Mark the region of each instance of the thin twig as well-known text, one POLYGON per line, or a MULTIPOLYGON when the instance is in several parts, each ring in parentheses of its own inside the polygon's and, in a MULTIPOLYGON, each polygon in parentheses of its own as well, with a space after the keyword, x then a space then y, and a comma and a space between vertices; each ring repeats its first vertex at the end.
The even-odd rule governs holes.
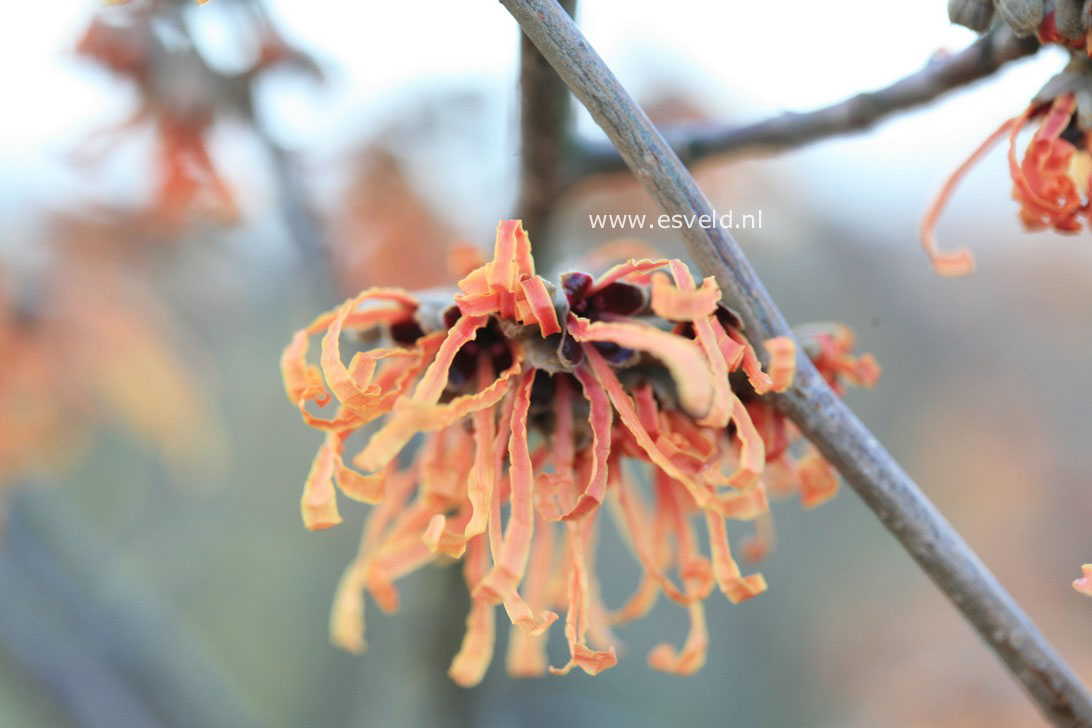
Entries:
POLYGON ((258 135, 270 158, 277 190, 278 202, 289 239, 303 259, 308 271, 315 275, 321 285, 329 285, 334 278, 330 268, 330 251, 324 246, 324 233, 320 222, 310 201, 306 188, 303 169, 296 154, 276 142, 267 131, 258 127, 258 135))
MULTIPOLYGON (((520 56, 521 171, 519 199, 517 207, 527 229, 536 231, 540 240, 544 237, 548 239, 549 216, 563 190, 564 184, 561 162, 568 146, 571 110, 571 95, 565 84, 526 36, 521 36, 520 56)), ((561 5, 571 17, 575 14, 576 0, 562 0, 561 5)), ((548 258, 553 253, 552 246, 541 246, 548 258)), ((547 267, 554 261, 544 260, 547 267)))
MULTIPOLYGON (((794 148, 819 140, 868 129, 894 113, 928 103, 948 92, 990 76, 1006 63, 1034 54, 1040 46, 1034 37, 1017 38, 1006 25, 1001 25, 958 53, 934 58, 921 70, 881 89, 861 93, 833 105, 808 112, 789 112, 758 122, 741 126, 717 124, 686 125, 664 129, 662 133, 683 163, 690 166, 708 157, 759 150, 770 151, 794 148)), ((610 142, 584 141, 572 157, 566 180, 570 184, 588 175, 626 171, 626 164, 610 142)))
MULTIPOLYGON (((835 467, 974 627, 1027 690, 1045 716, 1058 725, 1092 726, 1092 698, 1082 683, 954 529, 876 439, 821 378, 801 350, 794 387, 774 400, 835 467)), ((500 0, 601 126, 637 178, 667 214, 713 215, 710 203, 664 139, 596 53, 573 22, 553 0, 500 0)), ((737 310, 753 340, 791 333, 780 310, 775 306, 732 236, 721 228, 684 227, 687 248, 705 273, 717 276, 727 303, 737 310)))

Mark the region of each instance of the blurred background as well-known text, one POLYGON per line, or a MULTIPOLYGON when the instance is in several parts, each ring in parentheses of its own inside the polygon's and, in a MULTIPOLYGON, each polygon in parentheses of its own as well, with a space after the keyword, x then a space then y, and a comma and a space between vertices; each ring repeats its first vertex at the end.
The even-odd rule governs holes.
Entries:
MULTIPOLYGON (((369 651, 357 658, 327 644, 327 616, 335 582, 354 551, 365 507, 347 503, 341 528, 308 534, 299 522, 298 495, 318 441, 284 397, 276 362, 292 331, 368 284, 428 286, 450 282, 443 252, 458 241, 490 246, 497 219, 513 215, 519 162, 516 25, 498 3, 363 3, 220 0, 105 7, 91 0, 22 3, 0 30, 5 99, 0 148, 0 491, 6 507, 0 551, 0 726, 535 726, 558 725, 920 726, 1035 725, 1040 717, 1003 669, 849 489, 813 512, 790 502, 775 505, 779 546, 762 566, 771 591, 737 607, 715 597, 707 603, 712 645, 705 670, 687 679, 651 672, 643 658, 652 644, 685 636, 685 612, 662 602, 649 618, 618 630, 626 648, 617 667, 601 675, 513 680, 497 659, 479 688, 461 690, 444 675, 461 637, 467 599, 457 568, 428 568, 406 579, 402 613, 386 616, 369 605, 369 651)), ((1092 679, 1092 605, 1068 586, 1092 555, 1092 432, 1087 381, 1092 347, 1092 252, 1086 236, 1022 233, 1001 149, 972 171, 941 223, 941 239, 973 248, 979 269, 967 280, 934 277, 916 242, 919 217, 944 177, 1004 119, 1015 114, 1065 60, 1046 51, 979 85, 859 134, 772 157, 755 155, 701 164, 699 180, 719 211, 763 212, 763 229, 742 231, 740 242, 791 322, 844 320, 885 369, 876 390, 850 393, 851 403, 1086 680, 1092 679)), ((719 3, 586 0, 577 17, 623 84, 660 118, 741 121, 824 105, 914 72, 937 51, 965 47, 973 34, 948 25, 944 0, 901 4, 896 15, 868 2, 719 3)), ((625 175, 587 179, 560 201, 546 244, 560 258, 633 231, 592 230, 588 214, 657 212, 625 175)), ((638 568, 608 527, 599 558, 605 599, 617 606, 636 584, 638 568)), ((670 230, 640 234, 667 253, 683 254, 670 230)), ((600 133, 581 108, 575 128, 590 139, 600 133)), ((555 628, 552 664, 562 664, 566 645, 555 628)))

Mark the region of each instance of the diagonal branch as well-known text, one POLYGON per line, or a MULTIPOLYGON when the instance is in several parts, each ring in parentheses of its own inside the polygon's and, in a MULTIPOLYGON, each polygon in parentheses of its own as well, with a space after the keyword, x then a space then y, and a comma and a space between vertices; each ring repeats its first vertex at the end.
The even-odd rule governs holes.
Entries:
MULTIPOLYGON (((1081 682, 961 537, 846 405, 832 392, 801 351, 796 383, 775 401, 836 468, 1024 686, 1045 716, 1059 725, 1092 726, 1092 699, 1081 682)), ((676 155, 555 0, 500 0, 607 134, 634 174, 667 214, 712 215, 712 207, 676 155)), ((728 304, 738 310, 753 340, 792 333, 732 236, 723 229, 691 227, 684 234, 689 251, 706 274, 716 275, 728 304)))
MULTIPOLYGON (((990 76, 1006 63, 1034 54, 1040 46, 1034 37, 1017 38, 1005 24, 981 37, 962 51, 931 60, 923 69, 884 88, 861 93, 833 105, 808 112, 789 112, 758 122, 741 126, 717 124, 688 125, 664 129, 662 133, 682 162, 689 166, 708 157, 758 150, 786 150, 827 138, 865 130, 895 113, 928 103, 948 92, 990 76)), ((580 145, 566 181, 570 184, 588 175, 626 171, 626 164, 610 142, 589 142, 580 145)))
MULTIPOLYGON (((568 148, 571 110, 570 92, 565 84, 525 35, 521 38, 520 53, 521 177, 517 207, 527 229, 539 231, 539 239, 550 239, 545 234, 548 227, 549 216, 564 188, 561 162, 568 148)), ((571 17, 575 14, 576 0, 562 0, 561 5, 571 17)), ((555 253, 551 246, 545 246, 549 258, 555 253)), ((546 260, 547 267, 554 261, 546 260)))

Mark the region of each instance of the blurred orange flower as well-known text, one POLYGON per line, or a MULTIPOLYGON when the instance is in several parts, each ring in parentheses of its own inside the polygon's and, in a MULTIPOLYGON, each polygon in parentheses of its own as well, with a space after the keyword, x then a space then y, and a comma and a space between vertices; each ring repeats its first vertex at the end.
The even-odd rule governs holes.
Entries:
MULTIPOLYGON (((632 259, 596 277, 568 272, 556 287, 536 274, 530 243, 519 220, 499 224, 492 261, 479 263, 459 283, 455 297, 413 295, 401 289, 371 288, 319 317, 293 337, 280 362, 286 391, 307 424, 326 433, 305 484, 301 505, 305 526, 317 530, 341 523, 336 493, 375 505, 365 524, 360 551, 338 585, 331 620, 332 641, 355 652, 364 649, 364 592, 370 592, 383 610, 397 609, 396 579, 440 557, 462 558, 472 605, 464 641, 448 672, 457 683, 470 686, 481 679, 493 656, 495 605, 502 603, 513 624, 507 668, 513 675, 538 675, 546 670, 545 632, 558 616, 550 607, 565 605, 570 660, 554 674, 578 667, 592 675, 617 663, 610 626, 645 615, 661 593, 689 610, 691 630, 681 650, 663 643, 649 654, 649 664, 660 670, 688 675, 703 666, 708 643, 702 602, 716 586, 734 603, 766 590, 761 574, 743 575, 729 548, 725 519, 752 521, 769 510, 763 474, 770 448, 737 391, 744 391, 757 412, 762 394, 787 388, 795 372, 796 350, 791 338, 766 341, 770 365, 765 372, 734 315, 719 304, 720 290, 712 277, 697 285, 680 260, 632 259), (593 562, 600 507, 610 495, 644 576, 634 596, 613 613, 601 602, 593 562), (368 346, 343 363, 340 339, 349 330, 368 346), (349 467, 343 459, 347 439, 364 430, 366 442, 349 467), (693 518, 705 520, 711 557, 701 554, 693 518), (310 337, 322 333, 320 366, 307 362, 310 337), (399 455, 416 435, 423 435, 412 459, 399 461, 399 455), (634 465, 647 467, 648 477, 635 477, 634 465), (651 482, 652 505, 641 482, 651 482)), ((834 378, 850 371, 871 378, 871 369, 847 356, 844 338, 817 338, 818 360, 834 378)))
POLYGON ((196 50, 187 28, 170 4, 152 1, 102 9, 93 19, 75 46, 77 53, 135 84, 139 97, 138 108, 127 121, 89 136, 76 156, 88 162, 146 125, 154 129, 157 139, 155 192, 151 206, 161 224, 174 230, 193 212, 227 224, 237 222, 240 214, 234 193, 223 179, 209 151, 209 138, 218 119, 230 114, 254 125, 250 83, 260 74, 278 65, 297 66, 318 77, 320 71, 311 59, 287 44, 255 3, 242 4, 258 37, 251 64, 238 74, 226 75, 213 70, 196 50), (176 35, 169 38, 161 31, 169 25, 176 35))
POLYGON ((116 267, 80 255, 40 277, 36 285, 0 271, 0 358, 4 363, 4 376, 0 378, 0 485, 65 463, 79 453, 91 430, 102 423, 116 422, 133 435, 154 445, 173 463, 181 465, 216 448, 216 435, 205 398, 189 373, 181 366, 163 333, 167 320, 151 295, 116 267))

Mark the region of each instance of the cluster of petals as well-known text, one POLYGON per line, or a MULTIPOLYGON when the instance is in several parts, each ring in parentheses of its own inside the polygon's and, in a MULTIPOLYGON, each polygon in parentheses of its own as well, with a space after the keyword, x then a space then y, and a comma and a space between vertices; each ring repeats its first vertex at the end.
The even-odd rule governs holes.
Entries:
MULTIPOLYGON (((1027 230, 1051 229, 1063 233, 1077 233, 1090 222, 1092 207, 1089 190, 1092 179, 1092 137, 1089 133, 1092 109, 1078 109, 1078 92, 1063 90, 1056 95, 1043 93, 1020 115, 1004 122, 947 180, 923 219, 921 231, 922 245, 936 273, 949 277, 965 276, 973 271, 974 263, 971 251, 964 249, 942 251, 936 243, 935 228, 944 207, 963 175, 997 142, 1005 137, 1009 139, 1008 164, 1013 185, 1012 196, 1020 205, 1020 218, 1027 230), (1038 126, 1020 159, 1017 152, 1018 136, 1021 130, 1031 122, 1037 122, 1038 126)), ((1080 76, 1092 88, 1092 78, 1087 69, 1082 69, 1080 76)), ((1060 74, 1059 79, 1064 83, 1073 74, 1060 74)), ((1044 89, 1045 93, 1059 84, 1051 83, 1044 89)))
MULTIPOLYGON (((374 505, 367 518, 358 554, 346 570, 335 593, 330 626, 332 642, 353 652, 364 649, 364 594, 387 612, 399 608, 398 579, 430 562, 461 559, 471 602, 464 640, 448 672, 459 685, 477 684, 493 658, 496 606, 503 606, 512 624, 506 667, 512 675, 529 676, 547 671, 546 633, 563 608, 569 661, 549 671, 597 673, 617 663, 613 626, 644 616, 662 595, 689 611, 690 631, 681 647, 659 644, 647 657, 652 668, 687 675, 703 666, 708 643, 703 602, 715 588, 736 603, 765 591, 762 574, 743 574, 728 545, 727 520, 758 521, 769 511, 765 475, 768 461, 793 470, 816 502, 833 491, 834 474, 816 454, 788 455, 794 432, 761 396, 788 388, 795 372, 796 345, 789 337, 764 341, 770 361, 765 370, 734 315, 719 303, 720 291, 713 277, 696 283, 684 263, 669 259, 631 259, 597 276, 569 272, 555 286, 536 273, 530 243, 519 220, 499 223, 492 260, 470 263, 453 299, 373 287, 320 316, 293 336, 280 361, 287 395, 307 424, 325 433, 304 486, 301 507, 306 528, 321 529, 340 524, 339 495, 374 505), (593 564, 601 513, 610 514, 644 572, 633 596, 614 611, 603 603, 593 564), (350 332, 363 347, 346 360, 341 344, 350 332), (321 336, 318 365, 307 360, 312 338, 321 336), (346 443, 358 434, 361 449, 347 461, 346 443), (698 541, 702 521, 709 548, 698 541)), ((810 338, 814 359, 833 381, 874 379, 875 367, 849 355, 852 339, 835 327, 810 338)))
POLYGON ((156 182, 152 208, 163 222, 175 227, 193 210, 229 224, 238 220, 239 212, 235 195, 218 170, 208 147, 212 128, 223 110, 216 107, 235 105, 243 116, 250 113, 247 81, 279 64, 299 64, 303 57, 283 40, 262 13, 253 14, 258 46, 252 66, 231 79, 218 74, 205 63, 187 37, 166 37, 162 28, 177 21, 172 5, 158 0, 114 3, 95 14, 75 45, 76 53, 135 85, 139 98, 137 110, 124 122, 91 134, 76 153, 78 160, 93 162, 140 128, 153 128, 156 138, 156 182))
POLYGON ((83 451, 95 430, 104 425, 119 425, 131 436, 154 446, 170 465, 180 466, 217 456, 217 429, 203 390, 170 344, 171 317, 155 300, 154 293, 111 265, 67 250, 66 266, 37 276, 0 266, 0 360, 5 368, 0 379, 0 497, 4 489, 52 472, 69 463, 83 451))

